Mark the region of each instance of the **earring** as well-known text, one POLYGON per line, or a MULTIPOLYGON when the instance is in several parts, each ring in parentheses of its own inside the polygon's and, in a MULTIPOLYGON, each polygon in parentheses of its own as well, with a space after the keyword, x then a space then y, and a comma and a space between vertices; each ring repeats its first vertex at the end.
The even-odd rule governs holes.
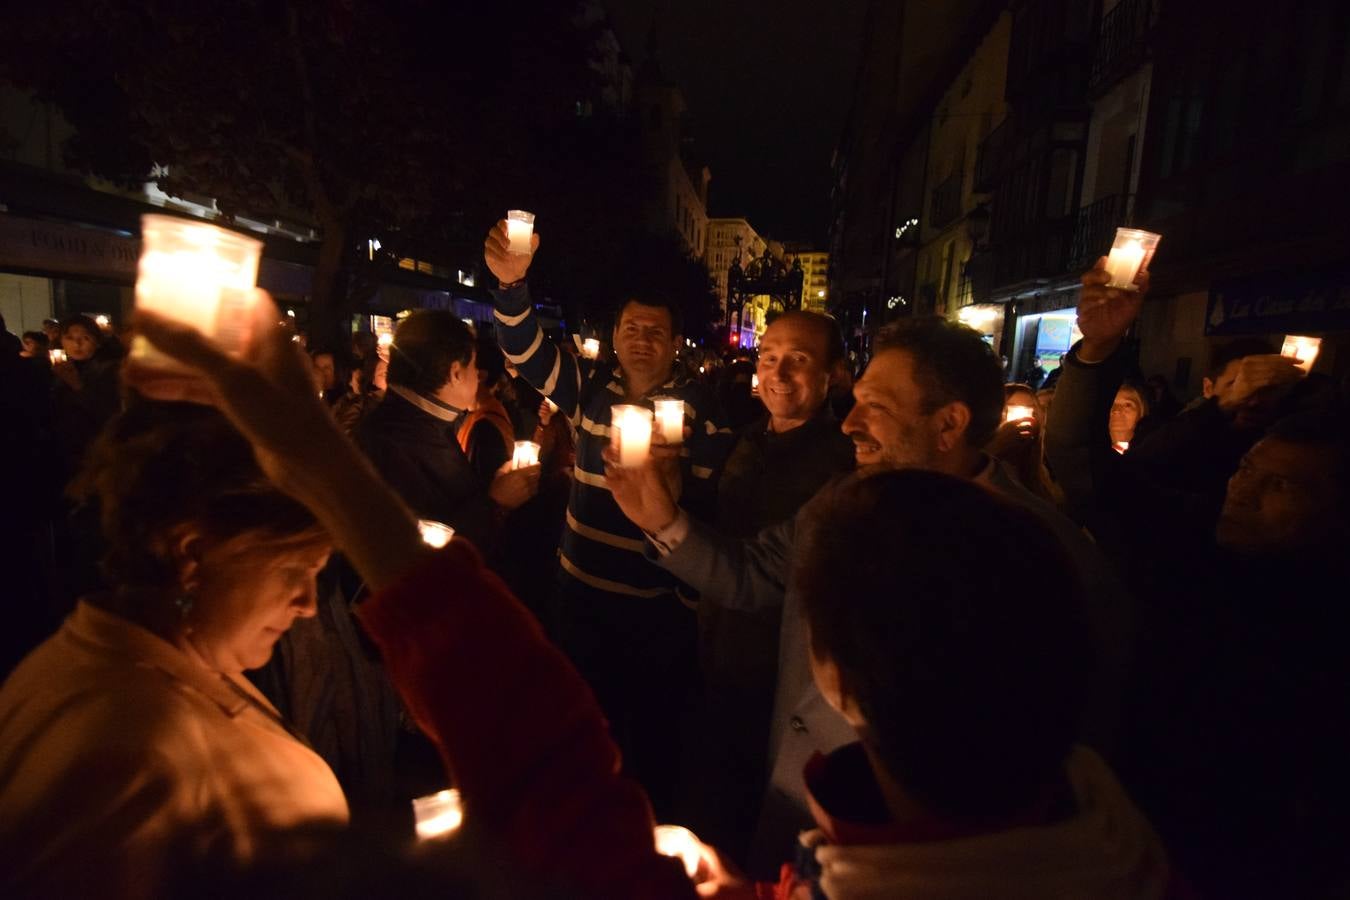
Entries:
POLYGON ((186 619, 189 615, 196 600, 196 595, 195 591, 189 589, 181 592, 175 597, 174 602, 179 611, 180 619, 186 619))

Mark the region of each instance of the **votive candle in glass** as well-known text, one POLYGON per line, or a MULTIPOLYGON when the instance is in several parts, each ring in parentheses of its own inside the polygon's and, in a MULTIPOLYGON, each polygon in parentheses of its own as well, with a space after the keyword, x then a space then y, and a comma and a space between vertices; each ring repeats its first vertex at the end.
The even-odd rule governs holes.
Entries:
POLYGON ((459 791, 452 789, 448 789, 412 800, 416 833, 420 842, 451 835, 459 829, 463 822, 463 810, 459 791))
POLYGON ((600 350, 600 343, 598 339, 594 338, 588 338, 583 341, 582 348, 582 354, 586 359, 594 360, 598 358, 600 350))
POLYGON ((524 440, 519 440, 514 442, 512 469, 518 469, 539 464, 540 445, 534 441, 524 440))
POLYGON ((447 525, 433 520, 419 519, 418 524, 420 535, 424 543, 435 549, 441 549, 449 543, 454 534, 454 529, 447 525))
POLYGON ((1005 422, 1012 422, 1034 418, 1034 408, 1029 406, 1019 405, 1007 406, 1005 422))
POLYGON ((508 210, 506 221, 509 244, 508 250, 511 254, 522 255, 528 255, 532 253, 531 241, 535 218, 533 213, 522 210, 508 210))
POLYGON ((63 349, 59 348, 54 348, 49 350, 49 361, 54 365, 67 362, 67 355, 63 349))
POLYGON ((667 825, 657 825, 654 830, 656 850, 662 855, 680 859, 689 878, 694 879, 698 873, 703 854, 701 843, 690 830, 681 826, 667 825))
POLYGON ((1117 228, 1115 239, 1108 255, 1106 267, 1110 276, 1109 287, 1137 290, 1135 282, 1139 273, 1147 270, 1161 236, 1158 234, 1137 229, 1117 228))
POLYGON ((1280 355, 1298 361, 1298 366, 1306 372, 1310 372, 1319 354, 1322 339, 1318 337, 1287 335, 1284 340, 1280 355))
POLYGON ((654 399, 655 418, 659 426, 662 436, 666 443, 674 445, 681 444, 683 440, 684 414, 685 405, 683 400, 676 398, 659 397, 654 399))
POLYGON ((636 467, 645 463, 649 457, 653 422, 653 412, 641 406, 622 404, 612 407, 611 432, 611 444, 619 453, 619 466, 627 468, 636 467))

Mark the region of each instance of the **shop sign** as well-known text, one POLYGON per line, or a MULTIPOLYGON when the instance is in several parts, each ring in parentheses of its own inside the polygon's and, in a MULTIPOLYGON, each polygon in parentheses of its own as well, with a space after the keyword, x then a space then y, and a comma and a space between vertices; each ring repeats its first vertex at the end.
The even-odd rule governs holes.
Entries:
POLYGON ((55 223, 4 214, 0 214, 0 269, 21 270, 55 276, 79 275, 129 283, 135 280, 140 247, 140 240, 105 231, 55 223))
POLYGON ((1329 268, 1265 273, 1249 277, 1215 282, 1210 288, 1205 327, 1206 335, 1289 333, 1316 333, 1350 329, 1350 265, 1342 264, 1329 268))

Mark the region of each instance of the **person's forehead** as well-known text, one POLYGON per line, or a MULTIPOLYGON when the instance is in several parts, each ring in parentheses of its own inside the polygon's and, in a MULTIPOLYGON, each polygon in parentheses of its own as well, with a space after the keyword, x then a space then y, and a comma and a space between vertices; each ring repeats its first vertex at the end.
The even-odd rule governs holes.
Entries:
POLYGON ((669 327, 671 323, 670 311, 665 308, 658 306, 649 306, 635 301, 631 301, 626 304, 621 313, 620 324, 660 325, 669 327))
POLYGON ((769 325, 761 339, 761 351, 779 349, 803 350, 823 355, 827 339, 822 329, 799 319, 783 319, 769 325))
POLYGON ((882 392, 896 396, 911 395, 918 391, 918 385, 914 376, 914 359, 908 351, 897 349, 883 351, 874 356, 858 383, 858 387, 868 390, 882 392))

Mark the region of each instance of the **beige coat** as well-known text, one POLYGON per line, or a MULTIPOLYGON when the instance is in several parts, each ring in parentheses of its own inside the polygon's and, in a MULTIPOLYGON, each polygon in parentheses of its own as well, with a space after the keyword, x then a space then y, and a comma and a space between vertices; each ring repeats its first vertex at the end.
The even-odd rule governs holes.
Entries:
POLYGON ((241 677, 232 685, 200 667, 167 642, 128 620, 82 602, 59 631, 30 654, 0 687, 0 896, 153 896, 169 866, 205 849, 247 859, 265 831, 307 823, 347 821, 347 805, 335 777, 323 760, 285 729, 269 703, 241 677))

